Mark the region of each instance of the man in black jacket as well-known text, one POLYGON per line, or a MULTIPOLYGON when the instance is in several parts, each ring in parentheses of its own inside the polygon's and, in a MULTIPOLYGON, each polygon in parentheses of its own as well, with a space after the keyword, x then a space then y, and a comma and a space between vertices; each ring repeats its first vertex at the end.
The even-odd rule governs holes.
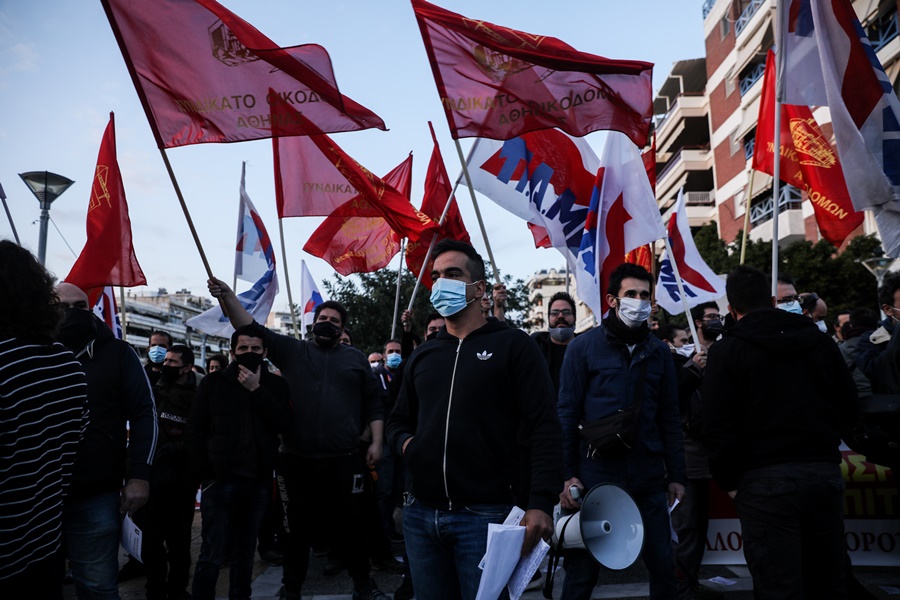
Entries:
POLYGON ((404 510, 404 532, 416 596, 422 600, 449 598, 474 599, 481 579, 478 563, 484 554, 489 523, 502 523, 515 500, 512 493, 517 469, 517 433, 524 430, 531 449, 531 484, 529 497, 517 499, 528 510, 520 523, 527 528, 522 552, 528 552, 540 538, 548 539, 552 532, 551 514, 562 479, 561 434, 554 403, 555 397, 546 364, 536 346, 523 333, 497 321, 488 322, 481 313, 480 300, 486 289, 483 260, 470 245, 445 239, 434 247, 432 303, 447 321, 435 340, 418 347, 408 360, 397 403, 387 426, 393 451, 402 456, 411 477, 411 493, 404 510))
POLYGON ((81 598, 117 599, 118 552, 122 514, 135 512, 145 504, 149 495, 149 478, 157 439, 157 422, 151 388, 138 356, 128 344, 115 338, 111 330, 91 312, 87 295, 73 284, 61 283, 57 287, 60 304, 67 312, 57 339, 78 357, 87 379, 90 420, 86 433, 79 445, 70 489, 64 503, 63 528, 77 596, 81 598), (127 446, 130 462, 126 457, 127 446))
POLYGON ((249 326, 234 331, 231 342, 233 361, 229 366, 206 377, 202 380, 189 417, 186 442, 193 464, 201 480, 202 543, 193 581, 192 595, 195 600, 213 600, 219 571, 229 551, 233 550, 230 578, 229 599, 248 600, 251 596, 251 577, 258 529, 269 499, 272 472, 275 466, 279 443, 278 434, 289 430, 293 417, 288 384, 283 378, 270 374, 261 362, 267 354, 264 340, 249 326))
POLYGON ((537 344, 543 354, 548 366, 555 390, 558 395, 559 387, 559 376, 566 348, 575 336, 576 311, 574 299, 567 292, 561 291, 550 297, 548 315, 548 332, 535 332, 531 337, 537 344))
POLYGON ((721 487, 733 497, 741 523, 744 553, 759 598, 846 598, 845 549, 843 535, 843 480, 840 467, 841 427, 854 423, 856 389, 836 344, 806 317, 774 309, 768 276, 751 267, 738 267, 728 276, 726 290, 731 315, 738 321, 710 350, 704 381, 701 387, 703 434, 709 448, 711 472, 721 487))

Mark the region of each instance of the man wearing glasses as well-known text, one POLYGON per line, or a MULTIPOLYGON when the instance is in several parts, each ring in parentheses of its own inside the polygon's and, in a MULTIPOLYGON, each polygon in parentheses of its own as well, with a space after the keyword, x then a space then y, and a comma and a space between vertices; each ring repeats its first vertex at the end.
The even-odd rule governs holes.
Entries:
POLYGON ((574 299, 566 292, 562 291, 556 293, 550 298, 548 316, 548 331, 535 333, 531 336, 541 350, 546 359, 557 396, 559 391, 559 375, 567 345, 575 338, 575 332, 576 312, 574 299))

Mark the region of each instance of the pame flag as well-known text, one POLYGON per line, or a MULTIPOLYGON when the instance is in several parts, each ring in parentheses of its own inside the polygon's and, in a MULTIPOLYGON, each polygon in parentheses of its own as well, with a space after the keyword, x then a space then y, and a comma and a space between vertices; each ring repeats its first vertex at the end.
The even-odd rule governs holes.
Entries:
POLYGON ((714 273, 705 262, 696 247, 690 231, 685 206, 683 188, 680 192, 668 226, 668 234, 673 256, 668 256, 667 251, 662 254, 656 293, 657 303, 672 315, 684 312, 686 304, 690 308, 702 303, 717 300, 725 295, 725 280, 714 273), (672 265, 673 257, 682 280, 686 303, 679 293, 677 278, 672 265))
MULTIPOLYGON (((237 295, 238 300, 257 322, 265 324, 278 290, 274 249, 266 229, 259 215, 245 191, 245 166, 242 170, 236 252, 235 276, 245 280, 259 272, 259 276, 250 289, 237 295)), ((230 336, 234 329, 220 307, 216 306, 187 321, 186 325, 210 335, 230 336)))

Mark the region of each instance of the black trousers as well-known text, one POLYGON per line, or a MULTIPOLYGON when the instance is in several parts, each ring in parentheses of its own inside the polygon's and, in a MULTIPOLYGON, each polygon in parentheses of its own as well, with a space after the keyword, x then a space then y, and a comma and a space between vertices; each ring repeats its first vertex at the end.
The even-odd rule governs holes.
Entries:
POLYGON ((134 517, 137 524, 141 527, 143 534, 142 557, 146 568, 148 596, 157 597, 186 591, 190 574, 191 560, 191 531, 193 518, 195 513, 196 491, 191 485, 177 485, 154 486, 148 502, 134 517))

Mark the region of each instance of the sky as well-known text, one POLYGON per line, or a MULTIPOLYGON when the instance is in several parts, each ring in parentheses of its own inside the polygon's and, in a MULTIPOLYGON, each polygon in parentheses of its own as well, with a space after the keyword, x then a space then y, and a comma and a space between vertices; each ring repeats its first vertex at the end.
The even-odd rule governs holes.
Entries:
MULTIPOLYGON (((76 181, 51 207, 46 267, 61 280, 67 274, 85 242, 85 220, 97 155, 110 110, 115 112, 118 158, 132 221, 134 248, 149 284, 134 290, 139 294, 166 288, 169 292, 184 289, 206 296, 206 273, 123 60, 99 0, 0 0, 0 182, 22 244, 37 255, 40 206, 18 173, 49 170, 76 181)), ((427 121, 433 121, 449 175, 454 179, 461 169, 411 7, 407 0, 330 0, 324 3, 301 0, 228 0, 220 2, 281 46, 320 43, 329 52, 340 91, 381 116, 390 131, 372 130, 334 134, 333 139, 351 156, 376 174, 385 174, 413 151, 413 205, 421 204, 424 178, 432 147, 427 121)), ((701 0, 570 0, 561 4, 528 0, 444 0, 435 3, 460 14, 535 34, 555 36, 581 51, 613 58, 654 62, 654 91, 660 86, 675 61, 704 56, 701 0)), ((257 208, 275 245, 281 289, 273 310, 286 310, 287 302, 274 192, 271 141, 263 140, 239 143, 193 145, 166 151, 214 274, 227 282, 232 280, 241 164, 247 160, 247 192, 257 208)), ((479 195, 479 204, 499 271, 526 279, 538 269, 564 268, 564 260, 556 250, 533 248, 533 239, 524 222, 479 195)), ((305 261, 324 295, 323 280, 335 277, 331 266, 301 249, 323 218, 283 219, 284 238, 294 301, 298 303, 301 260, 305 261)), ((456 196, 476 249, 488 258, 468 192, 463 186, 456 196)), ((0 238, 14 238, 5 213, 0 213, 0 238)), ((586 137, 599 156, 604 135, 596 132, 586 137)), ((467 152, 473 140, 461 139, 463 151, 467 152)), ((238 292, 251 285, 239 281, 238 292)))

